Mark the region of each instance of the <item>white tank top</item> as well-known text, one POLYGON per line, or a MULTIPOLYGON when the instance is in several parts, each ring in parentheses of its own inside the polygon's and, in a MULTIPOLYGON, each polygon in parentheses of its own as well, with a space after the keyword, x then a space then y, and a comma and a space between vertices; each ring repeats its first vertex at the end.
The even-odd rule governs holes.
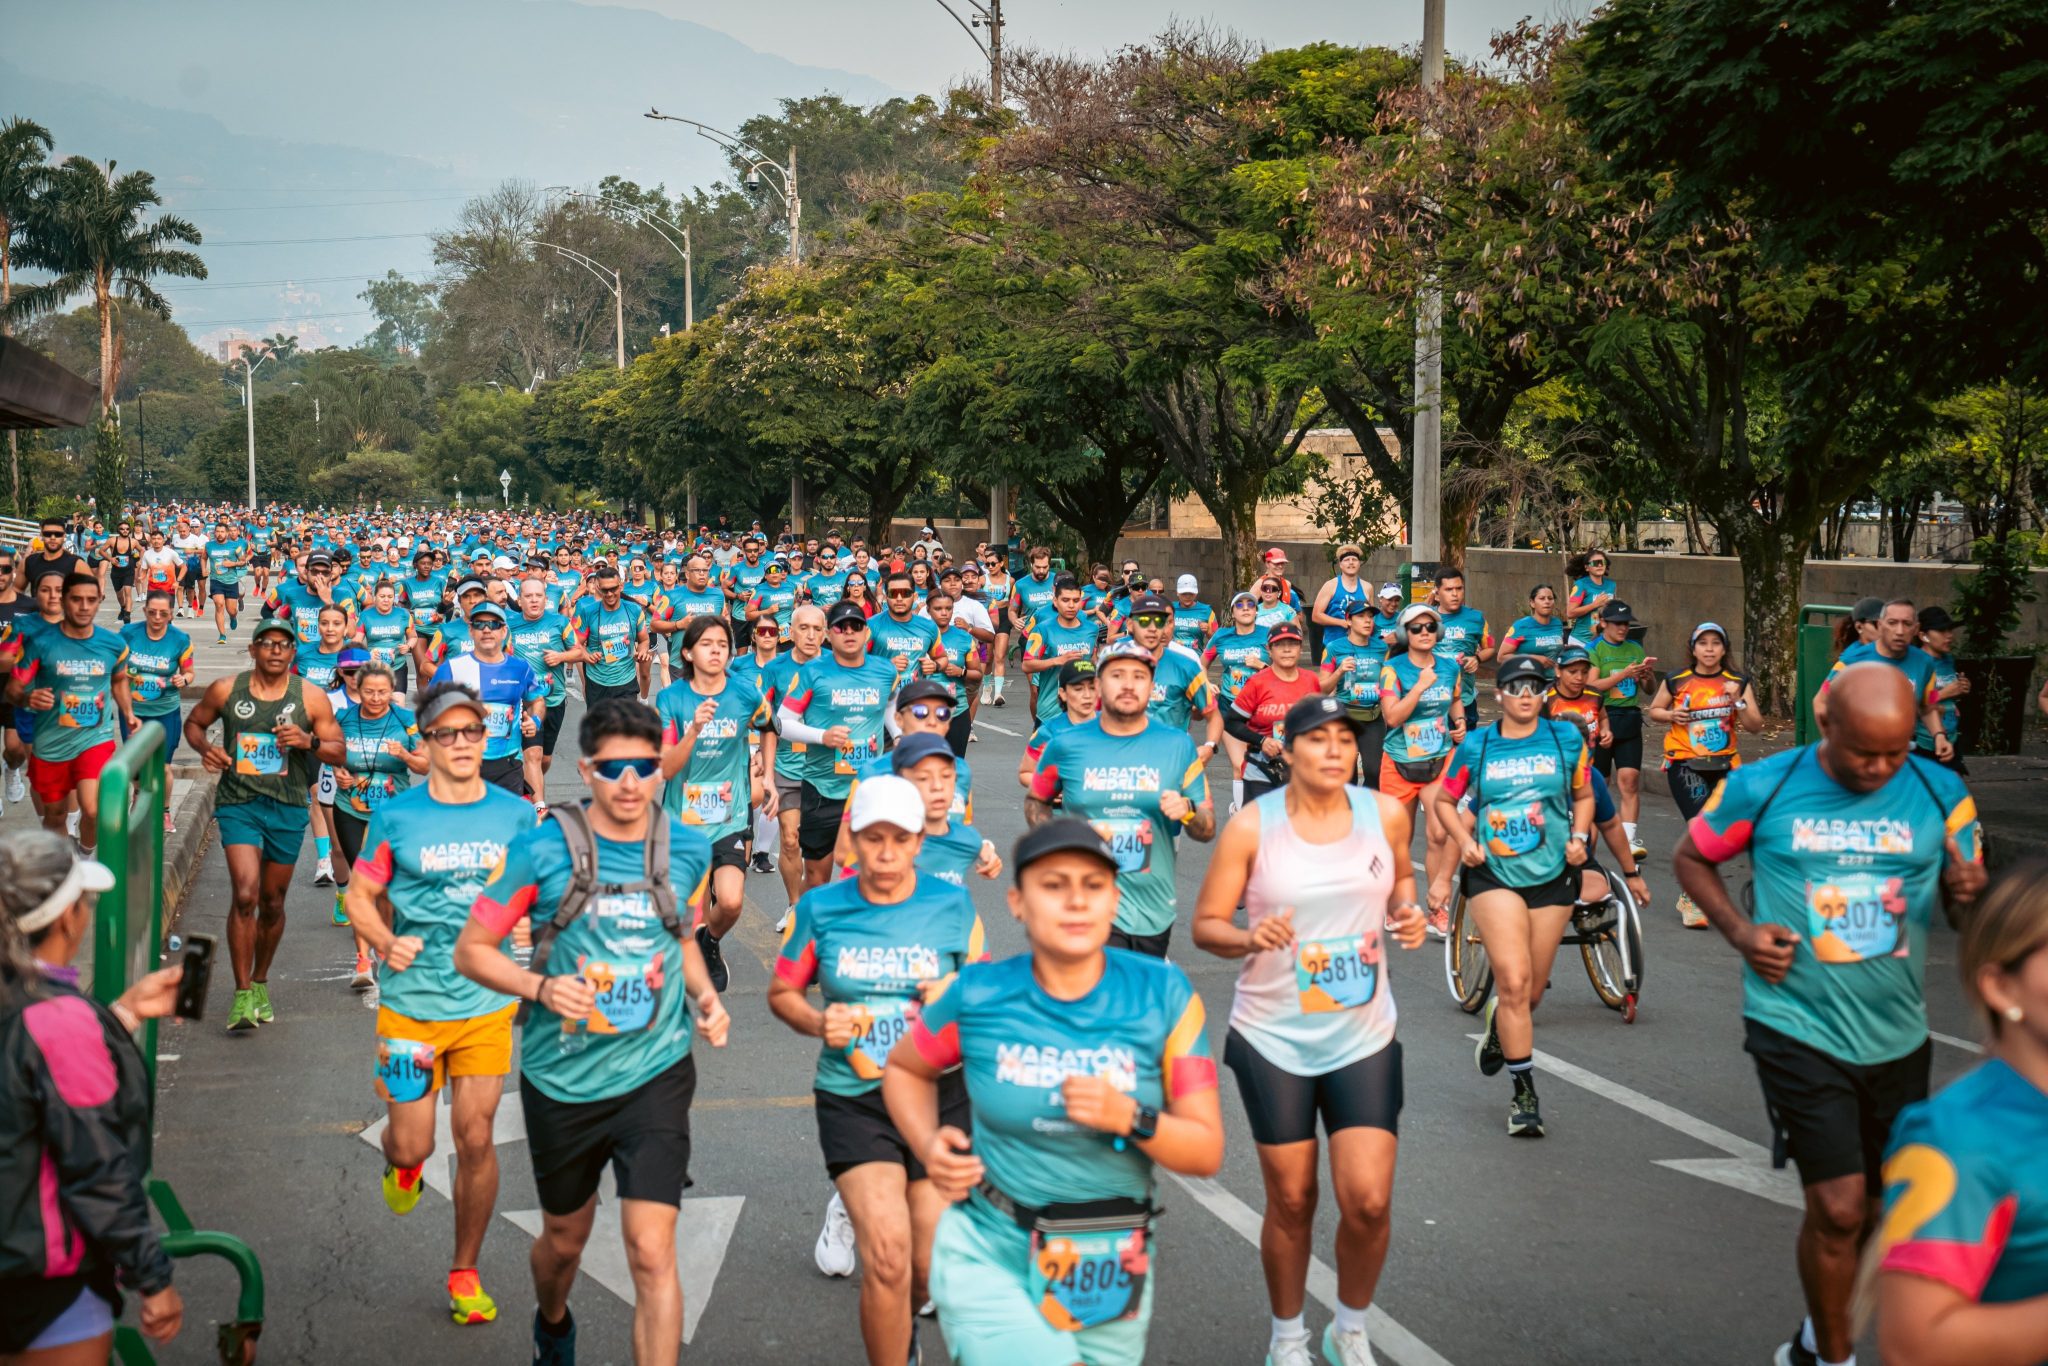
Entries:
POLYGON ((1382 1050, 1395 1037, 1397 1012, 1386 970, 1385 918, 1394 880, 1393 856, 1381 826, 1374 792, 1351 787, 1352 831, 1334 844, 1311 844, 1297 835, 1286 812, 1284 787, 1257 799, 1261 839, 1245 894, 1249 925, 1290 908, 1296 939, 1292 949, 1256 952, 1242 959, 1229 1023, 1271 1063, 1299 1076, 1318 1076, 1335 1071, 1382 1050))

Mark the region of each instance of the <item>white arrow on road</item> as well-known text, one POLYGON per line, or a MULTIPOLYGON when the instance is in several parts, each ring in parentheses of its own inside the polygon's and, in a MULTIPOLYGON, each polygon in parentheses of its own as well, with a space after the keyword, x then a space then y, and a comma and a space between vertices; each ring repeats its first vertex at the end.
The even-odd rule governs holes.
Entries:
POLYGON ((1793 1170, 1773 1168, 1769 1149, 1628 1087, 1537 1049, 1532 1055, 1539 1070, 1587 1090, 1728 1155, 1722 1158, 1657 1160, 1656 1165, 1699 1177, 1793 1208, 1805 1208, 1803 1193, 1793 1170))
MULTIPOLYGON (((744 1204, 744 1197, 706 1197, 683 1201, 676 1237, 678 1264, 685 1300, 684 1342, 691 1342, 711 1293, 744 1204)), ((580 1269, 627 1305, 635 1303, 634 1286, 624 1250, 615 1178, 609 1166, 602 1172, 594 1227, 580 1269)), ((443 1088, 436 1106, 434 1152, 422 1169, 427 1188, 453 1201, 454 1153, 448 1088, 443 1088)), ((494 1117, 493 1142, 496 1146, 525 1141, 522 1101, 516 1090, 507 1090, 494 1117)), ((501 1216, 535 1237, 542 1227, 540 1210, 504 1211, 501 1216)), ((359 1133, 362 1140, 381 1151, 381 1136, 389 1121, 382 1116, 359 1133)))

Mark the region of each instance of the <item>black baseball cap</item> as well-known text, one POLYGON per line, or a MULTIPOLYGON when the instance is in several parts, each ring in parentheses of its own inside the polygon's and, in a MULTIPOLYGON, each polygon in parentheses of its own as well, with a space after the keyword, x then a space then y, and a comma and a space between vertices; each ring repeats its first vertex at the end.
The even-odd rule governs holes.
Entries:
POLYGON ((1300 626, 1291 620, 1277 622, 1270 629, 1268 635, 1268 643, 1272 644, 1287 641, 1301 642, 1304 638, 1300 626))
POLYGON ((1600 610, 1600 619, 1604 622, 1634 623, 1636 619, 1628 603, 1617 599, 1609 601, 1600 610))
POLYGON ((1066 687, 1085 682, 1094 682, 1097 677, 1097 667, 1092 660, 1084 658, 1067 661, 1062 667, 1058 676, 1058 687, 1066 687))
POLYGON ((328 552, 315 550, 306 556, 306 568, 333 567, 334 559, 328 552))
POLYGON ((917 678, 902 685, 896 695, 894 705, 898 709, 919 701, 936 700, 951 703, 954 699, 950 689, 932 678, 917 678))
POLYGON ((1018 841, 1013 854, 1014 875, 1021 882, 1022 872, 1031 864, 1055 853, 1076 852, 1097 858, 1114 872, 1117 866, 1116 860, 1106 840, 1087 822, 1070 818, 1060 818, 1048 821, 1032 829, 1018 841))
POLYGON ((1547 685, 1552 681, 1551 670, 1539 658, 1532 656, 1518 656, 1502 666, 1497 672, 1495 681, 1497 687, 1503 687, 1512 682, 1520 680, 1534 680, 1547 685))
POLYGON ((1157 615, 1172 615, 1173 607, 1163 598, 1149 592, 1135 595, 1130 600, 1129 615, 1135 617, 1148 614, 1157 615))
POLYGON ((928 732, 920 732, 904 737, 891 752, 891 765, 894 772, 900 774, 927 758, 941 756, 957 764, 958 760, 943 736, 928 732))
POLYGON ((1943 607, 1937 604, 1921 608, 1918 614, 1919 627, 1925 631, 1948 631, 1956 628, 1957 623, 1950 613, 1943 607))
POLYGON ((868 617, 859 604, 843 599, 832 604, 826 613, 826 622, 828 629, 836 627, 844 623, 850 623, 865 627, 868 623, 868 617))
POLYGON ((1341 722, 1349 724, 1347 708, 1333 697, 1318 694, 1301 698, 1288 709, 1283 720, 1283 745, 1289 749, 1300 735, 1329 724, 1341 722))

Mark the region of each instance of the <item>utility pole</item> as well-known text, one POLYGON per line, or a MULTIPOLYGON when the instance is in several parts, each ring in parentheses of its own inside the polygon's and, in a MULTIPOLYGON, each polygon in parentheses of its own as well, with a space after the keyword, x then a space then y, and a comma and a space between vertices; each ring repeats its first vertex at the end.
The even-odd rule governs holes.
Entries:
POLYGON ((1002 37, 1003 20, 1001 10, 1001 0, 987 0, 987 26, 989 30, 988 54, 990 66, 991 98, 992 106, 1000 107, 1003 102, 1002 37))
MULTIPOLYGON (((1425 596, 1434 588, 1442 546, 1441 519, 1441 292, 1432 272, 1418 296, 1414 372, 1415 402, 1410 529, 1411 599, 1425 596)), ((1442 86, 1444 75, 1445 0, 1424 0, 1421 85, 1426 95, 1432 97, 1442 86)), ((1425 122, 1424 137, 1436 136, 1425 122)), ((1425 121, 1430 116, 1425 102, 1425 121)))

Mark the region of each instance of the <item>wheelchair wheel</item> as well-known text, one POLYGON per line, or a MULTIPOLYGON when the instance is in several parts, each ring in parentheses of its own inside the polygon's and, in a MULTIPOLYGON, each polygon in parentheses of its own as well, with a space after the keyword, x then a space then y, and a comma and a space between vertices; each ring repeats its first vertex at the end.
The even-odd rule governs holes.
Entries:
POLYGON ((1493 981, 1489 960, 1474 923, 1467 915, 1467 900, 1461 890, 1456 896, 1450 914, 1450 930, 1445 942, 1445 962, 1447 982, 1452 995, 1462 1010, 1469 1014, 1477 1012, 1491 993, 1493 981))
POLYGON ((1638 907, 1624 879, 1610 876, 1609 914, 1601 928, 1588 936, 1580 948, 1591 984, 1603 1004, 1623 1014, 1625 1022, 1634 1023, 1643 974, 1642 941, 1638 907))

